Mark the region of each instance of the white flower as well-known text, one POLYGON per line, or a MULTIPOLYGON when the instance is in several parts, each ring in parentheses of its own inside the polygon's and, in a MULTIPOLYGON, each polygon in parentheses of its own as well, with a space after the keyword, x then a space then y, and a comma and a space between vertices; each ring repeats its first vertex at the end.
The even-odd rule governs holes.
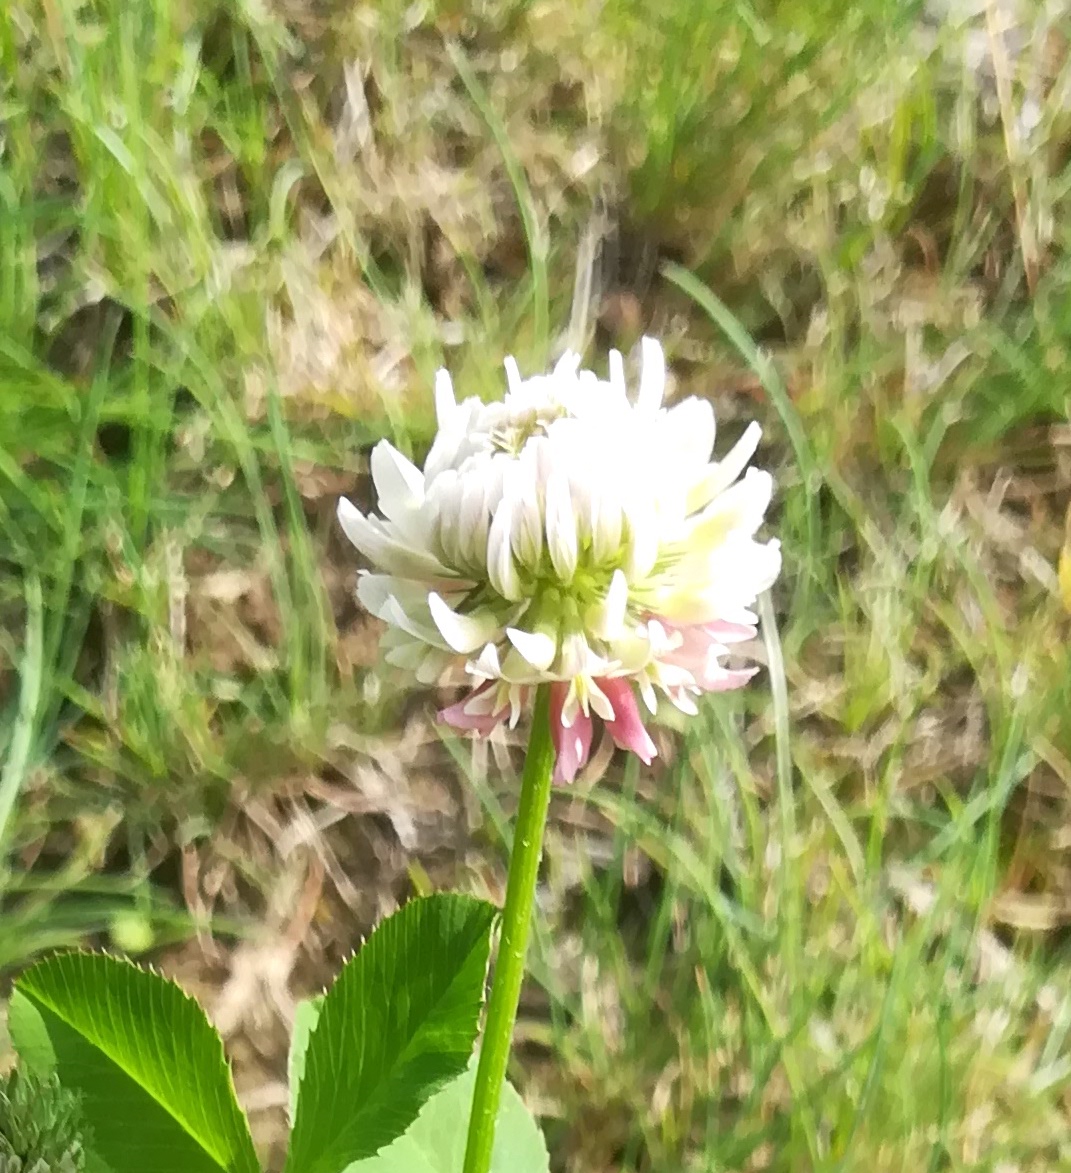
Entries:
POLYGON ((588 758, 595 716, 603 720, 615 741, 649 762, 656 750, 640 718, 635 691, 653 713, 660 693, 685 712, 695 713, 695 695, 745 684, 756 669, 729 669, 722 662, 733 645, 756 635, 752 604, 777 576, 781 562, 779 542, 754 540, 773 492, 770 474, 747 467, 761 435, 754 422, 722 461, 711 461, 716 425, 710 404, 694 397, 664 408, 665 364, 659 343, 643 339, 641 381, 634 400, 628 397, 621 354, 611 351, 608 382, 579 367, 579 356, 566 353, 550 374, 522 379, 514 359, 506 359, 508 390, 503 402, 456 401, 448 373, 440 371, 434 388, 439 429, 422 472, 384 440, 372 452, 371 469, 383 517, 366 516, 343 498, 338 517, 349 539, 376 568, 360 576, 357 595, 366 609, 387 623, 386 658, 428 684, 469 680, 473 691, 440 715, 457 727, 485 733, 505 719, 515 725, 537 684, 549 681, 558 780, 571 780, 588 758))

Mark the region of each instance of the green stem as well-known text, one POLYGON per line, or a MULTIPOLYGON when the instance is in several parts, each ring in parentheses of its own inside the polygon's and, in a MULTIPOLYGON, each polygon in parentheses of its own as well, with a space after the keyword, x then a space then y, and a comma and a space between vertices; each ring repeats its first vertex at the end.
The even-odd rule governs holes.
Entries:
POLYGON ((554 759, 549 718, 549 685, 543 684, 537 690, 532 726, 522 781, 494 979, 488 1005, 473 1098, 463 1173, 488 1173, 492 1156, 495 1124, 502 1087, 505 1078, 517 1009, 525 972, 525 960, 549 800, 554 759))

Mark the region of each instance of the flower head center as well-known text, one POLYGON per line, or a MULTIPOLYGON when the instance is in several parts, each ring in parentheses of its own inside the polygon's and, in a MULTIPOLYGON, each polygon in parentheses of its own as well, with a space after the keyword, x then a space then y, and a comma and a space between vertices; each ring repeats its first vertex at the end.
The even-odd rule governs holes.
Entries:
POLYGON ((491 431, 491 442, 494 450, 515 457, 519 456, 525 445, 531 439, 540 435, 547 436, 550 425, 568 414, 567 408, 557 404, 548 404, 543 406, 528 408, 517 414, 504 424, 491 431))

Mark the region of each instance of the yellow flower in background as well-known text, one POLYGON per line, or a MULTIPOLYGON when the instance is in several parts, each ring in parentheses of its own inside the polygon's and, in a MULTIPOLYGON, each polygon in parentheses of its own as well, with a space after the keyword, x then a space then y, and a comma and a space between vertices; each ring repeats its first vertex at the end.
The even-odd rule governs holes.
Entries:
POLYGON ((382 516, 365 515, 344 498, 337 509, 344 532, 375 569, 361 573, 357 596, 369 611, 387 623, 386 658, 428 684, 470 683, 467 697, 439 714, 448 724, 485 734, 504 720, 515 726, 539 682, 551 682, 551 727, 557 756, 555 780, 570 782, 589 757, 595 717, 602 720, 616 743, 649 762, 656 751, 641 718, 637 696, 652 714, 661 695, 686 713, 696 713, 696 695, 741 686, 757 669, 725 666, 732 646, 755 637, 754 601, 780 573, 780 543, 755 540, 773 491, 769 473, 747 467, 761 435, 754 422, 723 460, 711 461, 716 424, 710 403, 693 397, 664 407, 665 362, 658 342, 643 339, 640 384, 630 399, 621 354, 611 351, 608 381, 580 368, 579 355, 566 353, 551 372, 523 379, 513 358, 506 359, 508 391, 503 402, 486 404, 472 397, 457 404, 448 373, 440 370, 435 389, 438 431, 422 472, 384 440, 372 452, 371 469, 382 516))

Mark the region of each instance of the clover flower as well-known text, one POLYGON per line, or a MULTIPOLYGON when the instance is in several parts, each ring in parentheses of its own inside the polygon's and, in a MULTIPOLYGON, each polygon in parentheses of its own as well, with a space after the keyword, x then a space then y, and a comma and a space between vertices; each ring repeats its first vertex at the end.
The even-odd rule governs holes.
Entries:
POLYGON ((654 714, 660 694, 685 713, 696 713, 696 695, 742 686, 758 669, 726 666, 732 646, 755 638, 757 617, 750 607, 775 579, 782 563, 778 541, 755 541, 773 490, 770 474, 747 466, 762 434, 754 422, 723 460, 711 461, 716 423, 710 403, 695 397, 664 407, 665 363, 660 344, 645 337, 638 390, 629 399, 621 354, 610 352, 608 381, 580 368, 579 355, 566 353, 550 373, 522 379, 515 360, 506 359, 508 390, 503 402, 455 401, 449 374, 440 370, 435 389, 438 432, 421 471, 384 440, 371 453, 371 471, 383 516, 365 515, 343 497, 338 517, 348 538, 375 568, 360 575, 357 595, 366 609, 386 623, 385 658, 428 684, 469 684, 470 692, 439 715, 454 727, 485 735, 502 722, 515 726, 539 683, 549 682, 556 781, 571 781, 588 759, 597 717, 617 744, 649 763, 657 752, 642 720, 637 698, 654 714))

